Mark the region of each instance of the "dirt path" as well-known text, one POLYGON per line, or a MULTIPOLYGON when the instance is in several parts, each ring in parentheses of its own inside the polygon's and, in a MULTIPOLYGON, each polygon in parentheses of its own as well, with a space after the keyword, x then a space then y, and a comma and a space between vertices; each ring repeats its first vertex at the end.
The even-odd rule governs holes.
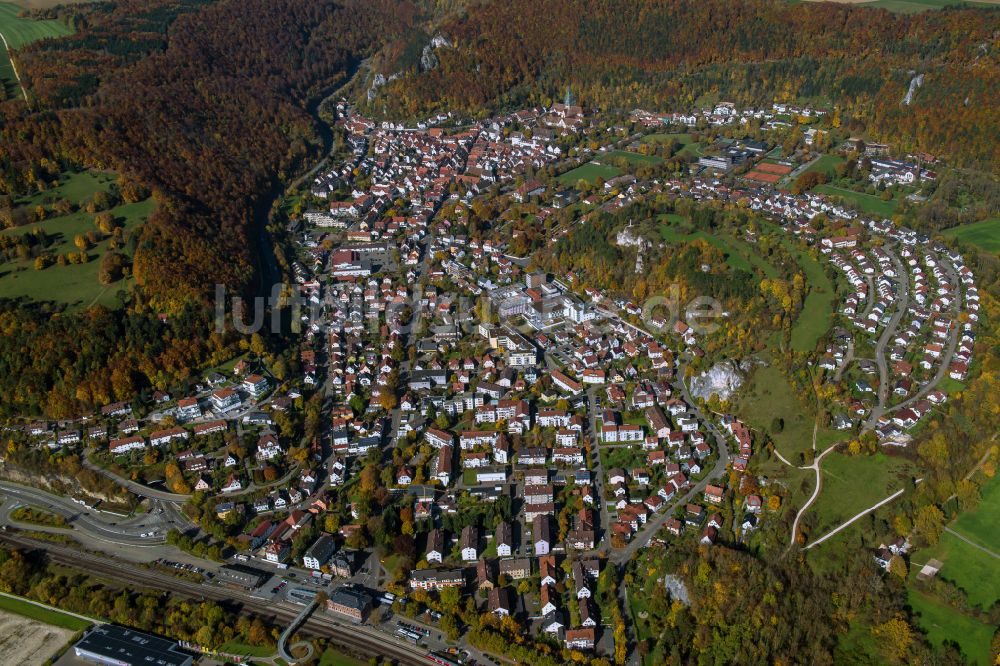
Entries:
POLYGON ((1000 555, 993 551, 969 539, 963 535, 955 531, 949 527, 945 527, 944 531, 954 536, 971 546, 980 550, 996 559, 1000 559, 1000 555))
POLYGON ((4 50, 9 60, 16 79, 21 91, 26 104, 28 104, 29 100, 27 92, 22 82, 14 59, 13 54, 3 33, 0 33, 0 40, 3 44, 4 50))

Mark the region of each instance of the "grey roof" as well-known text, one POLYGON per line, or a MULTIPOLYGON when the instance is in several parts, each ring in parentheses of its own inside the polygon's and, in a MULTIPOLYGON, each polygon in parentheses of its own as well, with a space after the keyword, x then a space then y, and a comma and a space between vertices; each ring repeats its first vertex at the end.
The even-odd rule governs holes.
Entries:
POLYGON ((192 656, 183 653, 176 641, 118 626, 108 624, 94 627, 73 647, 78 656, 91 655, 115 662, 137 666, 149 664, 160 666, 190 666, 193 661, 192 656))

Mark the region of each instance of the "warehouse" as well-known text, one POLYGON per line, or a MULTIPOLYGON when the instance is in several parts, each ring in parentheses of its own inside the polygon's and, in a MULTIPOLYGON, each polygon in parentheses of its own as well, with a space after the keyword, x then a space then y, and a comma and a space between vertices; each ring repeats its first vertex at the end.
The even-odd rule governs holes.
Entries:
POLYGON ((86 661, 113 666, 146 666, 151 663, 160 666, 192 666, 193 657, 183 652, 176 641, 114 625, 107 624, 97 626, 88 631, 74 647, 75 656, 86 661))

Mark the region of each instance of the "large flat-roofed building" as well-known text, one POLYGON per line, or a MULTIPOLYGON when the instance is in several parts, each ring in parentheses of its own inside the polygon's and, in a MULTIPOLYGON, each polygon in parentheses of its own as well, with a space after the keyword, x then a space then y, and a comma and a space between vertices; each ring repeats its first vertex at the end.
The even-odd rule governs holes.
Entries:
POLYGON ((151 664, 158 666, 192 666, 193 656, 184 652, 176 641, 119 626, 109 624, 96 626, 87 632, 80 641, 75 644, 73 649, 76 656, 84 661, 112 666, 147 666, 151 664))
POLYGON ((227 564, 219 568, 218 579, 223 582, 251 589, 259 587, 271 576, 271 573, 245 565, 239 564, 227 564))

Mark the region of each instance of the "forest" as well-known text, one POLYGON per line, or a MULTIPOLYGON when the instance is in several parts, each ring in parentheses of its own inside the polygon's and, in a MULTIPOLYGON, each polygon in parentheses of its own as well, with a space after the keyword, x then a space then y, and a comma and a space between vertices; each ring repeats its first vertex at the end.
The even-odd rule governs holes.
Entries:
POLYGON ((442 109, 463 109, 475 115, 488 108, 560 102, 568 86, 584 107, 645 108, 662 111, 688 110, 700 99, 726 99, 741 106, 782 101, 835 105, 862 128, 902 149, 919 149, 946 156, 958 164, 988 168, 1000 167, 1000 146, 993 140, 1000 132, 1000 113, 994 101, 1000 82, 1000 62, 995 35, 1000 25, 1000 10, 953 9, 909 15, 831 3, 791 3, 768 0, 740 2, 689 0, 629 2, 568 0, 541 3, 530 0, 469 4, 465 12, 439 29, 455 46, 436 50, 440 66, 424 72, 412 67, 386 87, 370 106, 408 117, 442 109), (911 105, 901 103, 915 71, 926 76, 911 105))
POLYGON ((136 245, 133 270, 138 285, 123 313, 94 310, 56 317, 57 308, 43 303, 2 303, 0 313, 8 341, 0 355, 0 380, 4 416, 40 414, 58 417, 82 414, 113 398, 129 398, 141 389, 185 379, 233 341, 210 335, 209 299, 218 283, 237 294, 257 291, 262 282, 256 229, 278 184, 321 151, 324 143, 312 108, 322 96, 351 75, 363 56, 410 23, 408 5, 391 2, 280 0, 155 0, 151 2, 127 0, 113 3, 79 4, 47 11, 76 29, 74 36, 34 43, 17 54, 32 105, 14 99, 0 104, 0 195, 23 196, 46 190, 68 166, 113 170, 150 191, 157 204, 136 245))

